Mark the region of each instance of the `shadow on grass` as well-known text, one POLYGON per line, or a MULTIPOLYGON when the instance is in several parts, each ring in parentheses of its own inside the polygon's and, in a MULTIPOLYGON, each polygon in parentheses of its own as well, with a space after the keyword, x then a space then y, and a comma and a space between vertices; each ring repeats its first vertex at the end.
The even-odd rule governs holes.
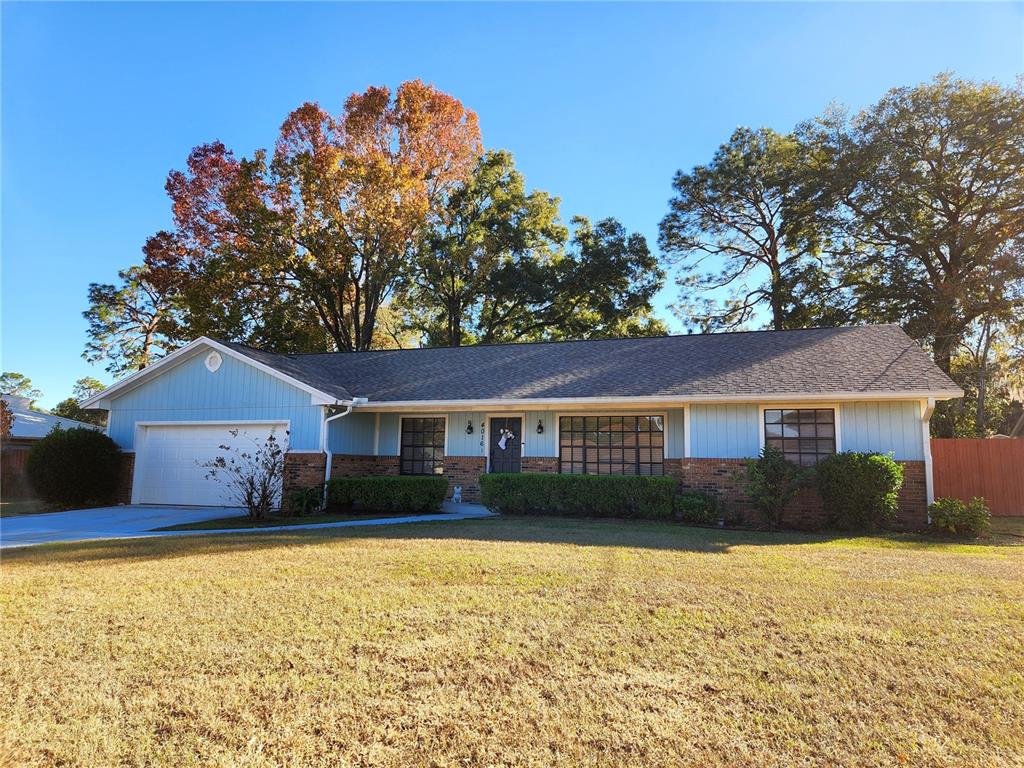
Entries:
POLYGON ((969 545, 908 534, 887 533, 869 536, 841 533, 762 532, 746 530, 701 528, 649 521, 550 518, 542 517, 502 517, 485 519, 275 532, 262 532, 70 542, 4 550, 0 555, 2 563, 62 564, 118 560, 139 561, 263 551, 316 544, 370 540, 447 540, 633 548, 725 554, 735 547, 801 545, 831 543, 853 546, 933 550, 1004 546, 996 540, 969 545))

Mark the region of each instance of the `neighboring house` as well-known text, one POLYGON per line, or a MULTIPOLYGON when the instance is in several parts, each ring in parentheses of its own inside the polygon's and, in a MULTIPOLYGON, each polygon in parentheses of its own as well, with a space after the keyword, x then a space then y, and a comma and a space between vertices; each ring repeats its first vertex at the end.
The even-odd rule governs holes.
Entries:
POLYGON ((463 487, 463 499, 479 499, 479 476, 487 471, 664 475, 677 477, 681 487, 717 492, 729 503, 745 504, 738 470, 767 443, 780 447, 793 460, 807 466, 838 450, 891 452, 907 469, 900 514, 906 522, 923 521, 931 490, 928 421, 937 400, 960 397, 963 393, 897 325, 321 354, 277 354, 202 338, 84 402, 85 407, 109 409, 108 433, 127 454, 123 501, 174 504, 217 504, 224 499, 199 464, 221 452, 220 445, 287 432, 286 487, 312 486, 333 475, 438 474, 463 487))
POLYGON ((14 418, 10 440, 34 441, 46 436, 52 430, 58 426, 63 429, 84 428, 102 430, 99 426, 50 414, 31 408, 31 399, 15 395, 4 394, 0 396, 6 403, 14 418))
POLYGON ((67 429, 75 428, 102 429, 96 425, 56 416, 31 408, 31 399, 15 395, 4 394, 0 396, 7 405, 14 419, 10 436, 4 438, 0 463, 0 481, 4 498, 20 498, 31 494, 25 476, 25 467, 28 451, 33 443, 45 436, 56 427, 67 429))

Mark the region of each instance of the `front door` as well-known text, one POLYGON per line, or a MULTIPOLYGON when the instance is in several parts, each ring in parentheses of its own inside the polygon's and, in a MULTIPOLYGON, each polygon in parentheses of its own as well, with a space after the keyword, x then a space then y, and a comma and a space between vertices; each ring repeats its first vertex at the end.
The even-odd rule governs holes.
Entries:
POLYGON ((521 453, 523 438, 521 417, 490 417, 489 422, 489 471, 493 473, 517 473, 521 471, 521 453))

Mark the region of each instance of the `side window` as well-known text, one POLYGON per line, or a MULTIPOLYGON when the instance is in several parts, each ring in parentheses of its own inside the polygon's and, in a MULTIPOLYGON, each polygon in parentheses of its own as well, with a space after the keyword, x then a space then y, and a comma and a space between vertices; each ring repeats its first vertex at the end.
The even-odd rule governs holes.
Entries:
POLYGON ((787 459, 802 466, 815 466, 823 457, 836 453, 835 409, 764 409, 764 431, 765 445, 780 449, 787 459))

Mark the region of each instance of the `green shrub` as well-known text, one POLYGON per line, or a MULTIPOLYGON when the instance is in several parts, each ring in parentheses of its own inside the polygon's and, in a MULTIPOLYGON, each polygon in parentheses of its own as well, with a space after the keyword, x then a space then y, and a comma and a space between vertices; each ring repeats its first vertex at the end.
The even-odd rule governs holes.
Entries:
POLYGON ((675 490, 675 480, 669 477, 604 475, 537 474, 488 474, 480 477, 483 502, 490 510, 504 514, 549 515, 576 517, 618 517, 623 518, 672 519, 675 490))
POLYGON ((675 497, 675 518, 686 523, 701 525, 713 524, 719 517, 719 507, 717 497, 709 494, 698 492, 681 493, 675 497))
POLYGON ((898 506, 898 494, 903 482, 903 467, 889 456, 875 453, 842 452, 827 457, 817 465, 817 483, 823 506, 831 525, 844 530, 873 530, 894 519, 898 506))
POLYGON ((448 482, 443 476, 375 476, 371 477, 344 477, 332 478, 328 484, 328 506, 331 512, 354 508, 367 511, 386 512, 406 512, 412 514, 433 512, 439 509, 447 494, 448 482))
POLYGON ((796 494, 809 483, 813 473, 787 460, 781 450, 767 445, 757 459, 746 460, 746 490, 754 507, 769 527, 780 527, 783 523, 783 518, 786 507, 796 494))
POLYGON ((120 468, 119 449, 111 438, 99 431, 85 428, 57 429, 35 443, 29 451, 26 468, 29 483, 40 498, 52 504, 68 507, 112 502, 116 492, 120 468))
POLYGON ((323 485, 293 489, 288 495, 288 499, 283 511, 286 515, 297 516, 303 516, 317 513, 323 505, 323 485))
POLYGON ((951 535, 963 538, 976 538, 990 528, 991 515, 984 498, 975 497, 966 505, 962 500, 953 498, 940 498, 929 506, 930 525, 933 531, 946 535, 951 535))

